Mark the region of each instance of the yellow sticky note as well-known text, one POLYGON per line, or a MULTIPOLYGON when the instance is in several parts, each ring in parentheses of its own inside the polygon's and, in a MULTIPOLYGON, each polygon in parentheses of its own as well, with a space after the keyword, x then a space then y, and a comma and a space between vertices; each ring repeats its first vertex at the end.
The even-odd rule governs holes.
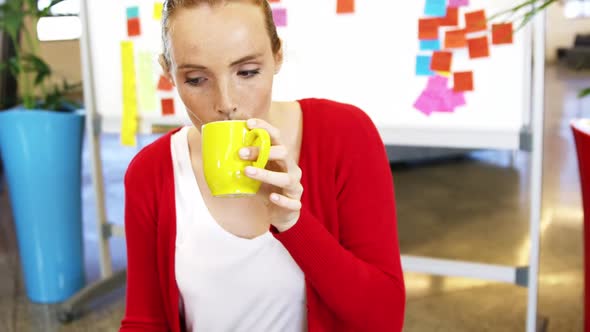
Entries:
POLYGON ((435 71, 437 74, 445 77, 450 77, 451 75, 451 73, 450 72, 440 71, 435 71))
POLYGON ((155 20, 161 20, 162 17, 163 3, 158 2, 154 4, 154 8, 153 17, 155 20))
POLYGON ((140 51, 138 54, 138 71, 137 75, 139 110, 142 112, 149 112, 156 111, 158 107, 158 103, 156 89, 156 79, 154 76, 154 60, 155 55, 150 52, 144 51, 140 51))
POLYGON ((121 129, 121 143, 125 146, 136 146, 136 136, 138 127, 137 110, 136 76, 135 65, 134 45, 132 41, 121 41, 121 48, 122 72, 123 92, 123 111, 121 129))

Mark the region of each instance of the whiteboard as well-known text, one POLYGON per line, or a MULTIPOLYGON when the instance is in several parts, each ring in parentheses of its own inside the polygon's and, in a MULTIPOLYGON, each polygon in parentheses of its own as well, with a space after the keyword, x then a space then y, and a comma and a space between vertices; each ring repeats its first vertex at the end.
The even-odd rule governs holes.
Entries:
MULTIPOLYGON (((336 0, 281 0, 275 7, 287 8, 287 26, 278 29, 284 44, 285 61, 279 74, 275 76, 273 95, 274 100, 291 100, 309 97, 327 98, 356 105, 365 111, 377 126, 385 143, 393 145, 468 148, 518 149, 520 129, 528 123, 530 98, 531 36, 529 28, 517 32, 512 45, 490 45, 490 58, 469 59, 467 49, 453 50, 452 71, 473 70, 475 91, 465 93, 466 105, 459 107, 453 113, 436 113, 426 116, 414 108, 413 104, 424 88, 429 78, 415 75, 416 55, 432 53, 419 50, 418 33, 418 19, 424 16, 424 0, 403 2, 356 0, 355 14, 336 14, 336 0)), ((122 110, 122 95, 120 41, 133 39, 136 51, 151 52, 154 67, 153 80, 156 85, 160 72, 156 56, 161 52, 160 23, 152 17, 154 2, 142 0, 89 1, 89 36, 91 43, 96 104, 105 132, 119 132, 122 110), (139 6, 142 32, 140 38, 128 38, 126 31, 126 10, 127 6, 139 6)), ((162 116, 160 110, 139 109, 141 131, 149 132, 152 124, 175 124, 190 123, 176 93, 170 93, 175 98, 176 116, 162 116)), ((463 13, 484 8, 489 15, 512 5, 512 0, 471 0, 469 6, 460 8, 459 25, 464 27, 463 13)), ((157 92, 158 98, 165 97, 167 93, 157 92)))

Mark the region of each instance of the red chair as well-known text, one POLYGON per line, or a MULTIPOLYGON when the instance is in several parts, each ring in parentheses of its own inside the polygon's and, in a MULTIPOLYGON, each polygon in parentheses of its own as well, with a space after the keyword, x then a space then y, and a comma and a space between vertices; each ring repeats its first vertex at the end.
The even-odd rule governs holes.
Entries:
POLYGON ((579 167, 583 206, 584 216, 584 263, 585 269, 584 274, 585 278, 584 315, 584 320, 585 332, 590 332, 590 119, 580 119, 572 122, 571 125, 573 132, 576 145, 579 167))

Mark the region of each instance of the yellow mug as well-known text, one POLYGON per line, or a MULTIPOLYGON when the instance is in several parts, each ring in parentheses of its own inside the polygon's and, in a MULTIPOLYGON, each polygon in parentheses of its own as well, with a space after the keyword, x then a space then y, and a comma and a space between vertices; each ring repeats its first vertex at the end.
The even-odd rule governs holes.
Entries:
POLYGON ((250 130, 246 125, 246 121, 237 120, 211 122, 203 125, 201 130, 202 136, 202 152, 204 176, 212 195, 226 197, 236 197, 256 194, 262 182, 249 178, 244 172, 246 166, 253 166, 259 168, 264 168, 268 161, 271 143, 269 134, 266 130, 258 128, 250 130), (254 146, 260 147, 257 161, 242 160, 239 155, 240 148, 254 146))

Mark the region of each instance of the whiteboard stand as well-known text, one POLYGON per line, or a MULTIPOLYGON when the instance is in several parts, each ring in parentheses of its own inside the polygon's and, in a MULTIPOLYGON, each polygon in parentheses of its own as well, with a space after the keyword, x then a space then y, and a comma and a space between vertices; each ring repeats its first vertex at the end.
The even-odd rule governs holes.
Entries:
POLYGON ((545 64, 545 12, 541 11, 536 16, 533 22, 533 51, 532 92, 531 90, 532 104, 531 112, 532 116, 530 128, 523 128, 524 133, 531 131, 531 138, 521 137, 521 146, 530 153, 530 213, 529 217, 530 227, 529 233, 530 239, 530 253, 528 266, 519 267, 484 264, 454 260, 439 259, 402 255, 402 265, 404 271, 422 273, 441 276, 462 277, 509 283, 527 288, 527 301, 526 332, 537 332, 538 279, 540 248, 540 225, 542 213, 542 175, 544 119, 544 86, 545 64))
POLYGON ((113 274, 109 242, 111 236, 124 236, 124 230, 120 226, 108 223, 106 213, 102 164, 100 156, 100 136, 101 130, 95 118, 96 106, 93 82, 92 54, 90 47, 87 4, 86 0, 80 0, 80 17, 82 25, 82 32, 80 41, 82 69, 83 73, 84 102, 86 115, 85 124, 87 143, 90 149, 90 154, 92 181, 96 203, 97 230, 99 250, 99 258, 101 278, 98 282, 88 285, 60 305, 57 311, 58 321, 65 323, 70 322, 76 318, 87 304, 124 286, 126 281, 126 269, 113 274))

